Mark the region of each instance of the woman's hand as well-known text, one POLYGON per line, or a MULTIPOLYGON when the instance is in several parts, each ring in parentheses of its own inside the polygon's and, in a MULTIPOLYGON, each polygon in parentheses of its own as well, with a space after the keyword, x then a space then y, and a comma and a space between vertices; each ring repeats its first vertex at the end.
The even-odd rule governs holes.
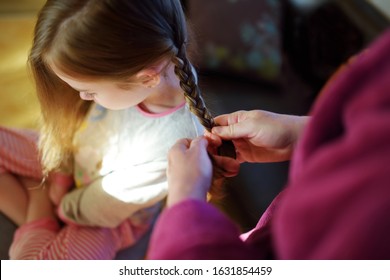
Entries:
POLYGON ((212 129, 212 133, 206 133, 206 136, 216 145, 220 144, 221 139, 232 140, 236 148, 237 158, 238 162, 270 162, 285 161, 290 159, 293 149, 301 133, 309 118, 305 117, 279 114, 258 110, 252 111, 240 111, 229 114, 222 115, 215 118, 217 125, 212 129))
POLYGON ((206 196, 212 181, 213 171, 212 164, 207 151, 208 141, 203 137, 198 137, 193 140, 187 139, 178 140, 175 145, 173 145, 168 154, 168 166, 167 170, 168 184, 168 194, 167 205, 170 206, 187 199, 193 199, 206 200, 206 196))

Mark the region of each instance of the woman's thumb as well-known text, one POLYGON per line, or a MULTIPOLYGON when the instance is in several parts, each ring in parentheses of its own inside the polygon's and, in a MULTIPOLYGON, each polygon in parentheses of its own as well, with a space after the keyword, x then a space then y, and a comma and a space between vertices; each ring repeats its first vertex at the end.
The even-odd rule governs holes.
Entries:
POLYGON ((237 123, 233 124, 225 126, 216 126, 212 128, 212 133, 213 133, 219 136, 224 139, 234 139, 243 137, 245 135, 242 124, 240 123, 237 123))

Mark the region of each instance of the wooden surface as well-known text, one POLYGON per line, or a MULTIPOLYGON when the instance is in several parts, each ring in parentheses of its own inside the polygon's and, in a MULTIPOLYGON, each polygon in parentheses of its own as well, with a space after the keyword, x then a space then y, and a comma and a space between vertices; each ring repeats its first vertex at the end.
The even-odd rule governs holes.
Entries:
POLYGON ((6 15, 0 15, 0 109, 0 125, 5 126, 28 128, 36 128, 39 115, 39 109, 35 94, 33 83, 27 68, 27 57, 32 41, 32 35, 35 22, 35 14, 21 14, 12 16, 6 15))
POLYGON ((35 12, 41 7, 43 6, 46 1, 47 0, 0 0, 0 14, 18 13, 35 12))

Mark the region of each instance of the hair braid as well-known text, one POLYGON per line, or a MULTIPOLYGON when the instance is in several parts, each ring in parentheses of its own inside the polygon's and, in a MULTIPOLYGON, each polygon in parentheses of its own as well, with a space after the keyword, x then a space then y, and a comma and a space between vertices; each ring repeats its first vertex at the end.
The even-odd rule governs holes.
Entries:
MULTIPOLYGON (((180 81, 180 85, 184 92, 185 97, 190 109, 198 118, 201 124, 209 131, 215 126, 214 120, 211 114, 207 108, 201 94, 201 91, 198 85, 196 74, 192 65, 187 57, 186 50, 186 45, 184 42, 179 49, 177 55, 173 58, 173 62, 175 65, 175 74, 179 77, 180 81)), ((219 147, 218 152, 219 155, 227 156, 232 158, 236 158, 235 147, 231 141, 222 141, 222 145, 219 147)))
MULTIPOLYGON (((175 74, 179 77, 181 89, 183 89, 185 98, 190 110, 199 120, 206 130, 210 131, 215 125, 214 119, 206 106, 201 94, 201 91, 198 85, 196 74, 192 65, 188 59, 186 53, 185 44, 183 44, 176 55, 172 60, 175 66, 175 74)), ((220 167, 214 164, 214 176, 212 185, 210 189, 209 194, 212 199, 218 199, 223 196, 222 187, 224 177, 223 176, 223 172, 220 167)), ((236 158, 235 148, 232 141, 222 141, 222 145, 218 149, 218 154, 224 156, 236 158)))
POLYGON ((185 97, 190 110, 193 113, 197 116, 200 122, 205 128, 206 130, 211 131, 212 127, 215 125, 214 120, 206 106, 204 101, 201 95, 201 92, 197 82, 197 79, 193 71, 193 67, 187 58, 186 51, 183 43, 183 45, 179 51, 177 56, 174 57, 173 61, 175 65, 175 74, 179 77, 180 81, 180 85, 184 92, 185 97))

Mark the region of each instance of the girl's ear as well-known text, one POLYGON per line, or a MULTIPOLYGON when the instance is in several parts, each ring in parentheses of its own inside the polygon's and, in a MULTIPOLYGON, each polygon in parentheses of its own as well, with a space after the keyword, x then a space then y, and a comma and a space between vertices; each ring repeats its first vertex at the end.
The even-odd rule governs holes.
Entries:
POLYGON ((153 88, 159 85, 161 81, 161 75, 165 65, 165 63, 160 63, 157 65, 146 68, 142 70, 136 74, 136 78, 146 87, 151 88, 153 88))

